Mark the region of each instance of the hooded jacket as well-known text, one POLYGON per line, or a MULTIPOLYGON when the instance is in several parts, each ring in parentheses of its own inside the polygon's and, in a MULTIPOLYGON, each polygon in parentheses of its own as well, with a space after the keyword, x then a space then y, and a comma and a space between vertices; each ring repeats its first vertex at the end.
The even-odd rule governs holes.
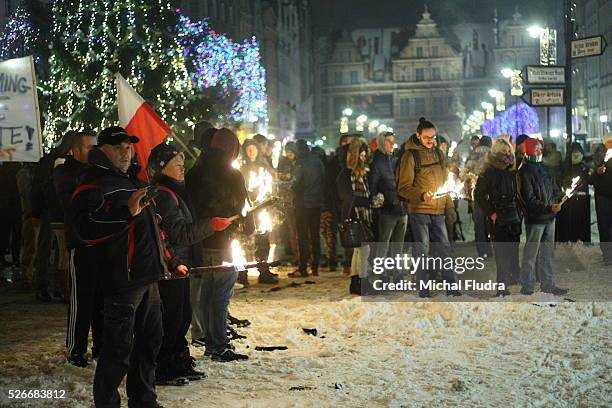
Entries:
POLYGON ((522 219, 518 197, 516 178, 516 172, 513 165, 509 165, 501 160, 496 154, 488 153, 486 157, 485 168, 483 172, 478 178, 474 192, 474 198, 487 217, 491 217, 492 213, 497 213, 498 221, 496 225, 520 224, 522 219))
POLYGON ((294 192, 294 207, 299 208, 321 208, 324 204, 324 166, 321 160, 313 155, 305 148, 298 146, 298 156, 295 167, 292 188, 294 192))
POLYGON ((546 224, 555 219, 556 215, 551 209, 551 205, 560 202, 560 191, 556 182, 550 172, 547 166, 542 163, 531 162, 524 159, 518 171, 519 193, 519 197, 526 213, 526 224, 546 224))
POLYGON ((437 146, 429 149, 422 145, 415 135, 409 139, 405 145, 405 151, 401 157, 398 172, 398 195, 408 201, 408 213, 413 214, 444 215, 446 208, 454 208, 453 202, 449 196, 442 197, 428 202, 423 201, 423 195, 429 191, 433 193, 441 187, 445 182, 448 174, 443 161, 439 161, 443 156, 441 152, 436 153, 437 146), (421 167, 417 172, 413 154, 418 154, 420 159, 421 167), (414 153, 410 153, 411 149, 414 153))
POLYGON ((133 192, 145 186, 143 182, 117 170, 101 150, 94 148, 89 155, 89 166, 85 169, 81 183, 73 193, 70 206, 76 234, 84 244, 97 246, 97 262, 105 273, 101 274, 104 289, 109 293, 130 289, 150 284, 170 275, 166 262, 170 259, 160 231, 154 205, 146 206, 138 216, 132 216, 127 205, 129 199, 133 192))

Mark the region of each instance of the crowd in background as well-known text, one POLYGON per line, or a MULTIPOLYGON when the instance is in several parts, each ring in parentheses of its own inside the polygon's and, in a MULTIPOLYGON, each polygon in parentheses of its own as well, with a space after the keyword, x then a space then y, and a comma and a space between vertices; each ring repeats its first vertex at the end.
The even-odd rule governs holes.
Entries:
MULTIPOLYGON (((206 347, 206 353, 218 361, 246 360, 247 356, 236 352, 228 336, 228 309, 234 288, 249 286, 248 274, 217 272, 188 276, 188 268, 232 262, 233 241, 238 240, 249 258, 262 262, 257 279, 260 284, 277 284, 279 278, 264 262, 269 259, 284 259, 297 267, 288 277, 318 276, 322 268, 350 275, 349 292, 361 295, 363 279, 368 279, 370 258, 411 249, 413 255, 451 256, 453 241, 465 240, 458 208, 460 199, 466 200, 473 223, 477 256, 496 259, 498 281, 508 286, 521 283, 521 294, 531 295, 538 280, 542 291, 561 296, 568 291, 555 286, 552 260, 555 242, 591 242, 591 189, 592 184, 604 265, 612 265, 612 161, 612 134, 606 134, 593 155, 587 157, 580 143, 574 143, 564 158, 554 144, 526 136, 471 137, 467 158, 436 130, 435 124, 421 117, 414 134, 403 137, 387 131, 368 141, 360 134, 341 134, 338 147, 329 153, 305 140, 285 141, 280 158, 275 156, 275 142, 259 134, 240 142, 232 131, 203 122, 196 125, 187 151, 174 143, 163 143, 152 150, 148 161, 149 185, 135 179, 140 170, 131 146, 139 140, 118 127, 105 128, 100 134, 70 131, 37 164, 4 162, 0 166, 0 213, 0 260, 9 280, 18 278, 34 290, 38 301, 49 302, 56 298, 69 303, 66 347, 70 363, 87 367, 87 337, 91 325, 94 359, 104 351, 110 333, 126 329, 114 320, 128 312, 109 307, 110 300, 132 303, 150 317, 127 331, 151 350, 142 371, 157 366, 157 383, 183 384, 206 376, 195 370, 186 336, 191 327, 191 344, 206 347), (277 202, 271 213, 273 224, 264 228, 265 220, 243 214, 246 206, 252 207, 274 198, 277 202), (450 178, 462 184, 460 190, 438 194, 450 178), (527 244, 521 261, 518 249, 522 234, 527 244), (157 316, 154 308, 161 298, 165 310, 157 316), (563 198, 574 180, 578 180, 572 196, 563 198), (115 294, 131 292, 129 299, 115 294), (134 292, 138 286, 146 292, 134 292)), ((129 349, 98 366, 96 398, 102 401, 117 398, 109 389, 115 389, 125 374, 122 366, 134 358, 129 349)), ((453 269, 430 271, 422 268, 415 273, 418 283, 439 275, 444 282, 456 282, 453 269)), ((435 294, 421 287, 419 297, 428 298, 435 294)), ((497 291, 498 297, 511 294, 508 288, 497 291)), ((461 296, 458 290, 447 290, 447 296, 461 296)), ((150 384, 143 381, 141 392, 147 394, 150 384)))

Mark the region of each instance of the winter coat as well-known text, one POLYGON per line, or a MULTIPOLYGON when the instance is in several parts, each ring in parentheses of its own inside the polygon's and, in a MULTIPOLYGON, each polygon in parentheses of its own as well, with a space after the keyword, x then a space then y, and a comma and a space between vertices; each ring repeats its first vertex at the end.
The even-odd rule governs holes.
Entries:
POLYGON ((605 146, 602 144, 600 148, 597 149, 594 155, 595 170, 601 166, 606 164, 606 172, 600 175, 595 171, 591 179, 591 181, 595 189, 595 195, 604 196, 612 199, 612 159, 610 159, 605 163, 603 162, 606 152, 605 146))
POLYGON ((501 226, 515 224, 521 224, 522 218, 518 196, 516 180, 516 171, 510 166, 498 159, 496 155, 489 153, 486 157, 486 164, 483 173, 478 177, 475 188, 474 195, 474 199, 487 217, 495 213, 497 217, 495 224, 501 226))
POLYGON ((403 201, 399 198, 396 187, 395 171, 399 158, 391 154, 387 154, 378 149, 375 153, 370 167, 369 182, 370 192, 373 196, 381 192, 384 196, 384 202, 381 211, 382 214, 402 216, 406 214, 406 210, 403 201))
POLYGON ((346 159, 348 151, 348 144, 337 148, 334 156, 327 162, 325 174, 326 174, 325 183, 327 184, 326 188, 330 193, 330 198, 331 208, 337 220, 340 219, 341 215, 342 202, 337 189, 337 179, 343 169, 346 168, 346 159))
POLYGON ((62 163, 64 158, 53 153, 44 156, 40 159, 34 174, 32 189, 32 216, 39 219, 43 213, 49 214, 51 222, 63 222, 64 218, 64 212, 60 201, 55 190, 53 179, 53 171, 55 166, 62 163))
POLYGON ((401 157, 398 172, 398 195, 408 201, 408 213, 413 214, 444 215, 446 208, 454 208, 453 202, 449 196, 442 197, 428 202, 423 201, 423 195, 429 191, 433 193, 441 187, 445 183, 448 173, 445 167, 442 152, 436 147, 429 149, 424 146, 414 137, 409 140, 405 145, 406 150, 401 157), (419 154, 421 168, 417 172, 415 163, 414 154, 419 154))
POLYGON ((21 218, 21 207, 19 191, 17 185, 17 174, 19 170, 20 164, 16 162, 0 162, 0 208, 2 217, 16 217, 21 218))
POLYGON ((97 263, 104 272, 101 276, 105 293, 111 293, 139 287, 150 284, 170 275, 167 263, 169 256, 160 232, 154 206, 148 205, 136 216, 132 216, 127 205, 129 198, 137 190, 146 186, 143 182, 117 170, 101 150, 94 148, 89 155, 90 164, 83 173, 82 182, 72 194, 71 213, 74 220, 75 232, 84 244, 93 245, 97 248, 97 263))
POLYGON ((556 182, 547 167, 541 163, 535 163, 524 159, 518 171, 519 195, 520 200, 526 212, 526 224, 546 224, 555 219, 556 214, 551 209, 552 204, 560 203, 560 190, 556 182))
POLYGON ((310 154, 308 154, 303 157, 298 158, 295 167, 292 189, 294 192, 294 207, 299 208, 321 208, 324 204, 324 165, 320 159, 310 154))
MULTIPOLYGON (((212 148, 199 157, 198 162, 186 176, 186 187, 193 204, 194 212, 198 218, 229 217, 240 214, 245 205, 248 195, 244 179, 239 170, 233 168, 221 152, 217 148, 212 148)), ((217 232, 201 242, 202 248, 221 250, 229 250, 237 226, 233 225, 223 231, 217 232)), ((250 229, 244 232, 248 235, 253 233, 254 223, 250 229)))
POLYGON ((77 236, 74 230, 74 219, 70 211, 71 198, 74 191, 80 183, 80 179, 81 173, 86 169, 87 165, 80 162, 71 156, 67 156, 66 161, 62 164, 56 167, 53 171, 53 177, 54 187, 63 209, 64 213, 64 221, 67 247, 69 250, 82 245, 77 236))
MULTIPOLYGON (((348 219, 357 219, 357 213, 362 213, 370 212, 370 196, 364 197, 355 195, 352 184, 351 177, 352 171, 348 168, 344 168, 340 173, 336 179, 337 189, 342 205, 340 217, 341 221, 348 219)), ((367 176, 364 176, 365 187, 367 190, 367 176)), ((371 219, 366 219, 367 222, 371 222, 371 219)))
POLYGON ((190 199, 184 186, 172 179, 162 174, 155 179, 159 194, 155 199, 157 211, 162 218, 161 222, 162 228, 167 237, 170 248, 180 264, 194 266, 198 259, 200 247, 199 243, 214 233, 209 218, 194 217, 190 199))

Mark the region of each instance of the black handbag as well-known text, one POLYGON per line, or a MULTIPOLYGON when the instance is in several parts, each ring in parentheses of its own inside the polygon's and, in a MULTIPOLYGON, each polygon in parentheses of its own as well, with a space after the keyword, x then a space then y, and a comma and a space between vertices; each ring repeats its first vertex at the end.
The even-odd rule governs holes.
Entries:
MULTIPOLYGON (((373 233, 363 220, 349 218, 340 223, 339 228, 341 245, 345 248, 354 248, 361 247, 363 243, 372 242, 374 239, 373 233)), ((349 210, 349 216, 352 212, 354 199, 353 197, 349 210)))

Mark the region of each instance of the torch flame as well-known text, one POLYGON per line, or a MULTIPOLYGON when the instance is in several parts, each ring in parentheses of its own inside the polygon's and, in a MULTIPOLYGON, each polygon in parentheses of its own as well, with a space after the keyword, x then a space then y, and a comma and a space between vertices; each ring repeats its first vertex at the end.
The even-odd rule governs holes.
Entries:
POLYGON ((241 211, 241 213, 242 217, 246 217, 248 213, 248 212, 251 208, 247 199, 245 199, 245 203, 241 211))
POLYGON ((568 189, 566 189, 565 194, 567 198, 571 198, 575 192, 575 191, 577 188, 580 181, 580 177, 578 176, 577 176, 572 179, 572 183, 570 188, 568 189))
POLYGON ((238 240, 234 240, 231 242, 232 264, 237 271, 244 270, 244 266, 247 262, 244 252, 238 240))
POLYGON ((270 232, 272 229, 272 222, 271 218, 269 214, 266 210, 264 210, 259 213, 258 220, 258 231, 261 233, 270 232))
POLYGON ((239 162, 238 159, 237 159, 232 162, 232 167, 238 170, 240 170, 240 166, 241 167, 239 162))
POLYGON ((449 172, 447 179, 443 185, 434 193, 434 198, 440 198, 447 195, 450 195, 457 198, 462 198, 463 196, 464 182, 459 180, 453 172, 449 172))
POLYGON ((249 192, 256 192, 257 195, 254 201, 256 203, 260 203, 264 201, 272 192, 272 181, 273 183, 272 175, 267 170, 262 167, 260 167, 257 173, 252 170, 249 175, 248 186, 247 188, 249 192))
POLYGON ((455 141, 452 141, 448 153, 448 157, 453 157, 454 155, 454 153, 458 145, 459 144, 455 141))
POLYGON ((608 162, 611 158, 612 160, 612 149, 607 149, 605 157, 603 162, 604 164, 608 162))

